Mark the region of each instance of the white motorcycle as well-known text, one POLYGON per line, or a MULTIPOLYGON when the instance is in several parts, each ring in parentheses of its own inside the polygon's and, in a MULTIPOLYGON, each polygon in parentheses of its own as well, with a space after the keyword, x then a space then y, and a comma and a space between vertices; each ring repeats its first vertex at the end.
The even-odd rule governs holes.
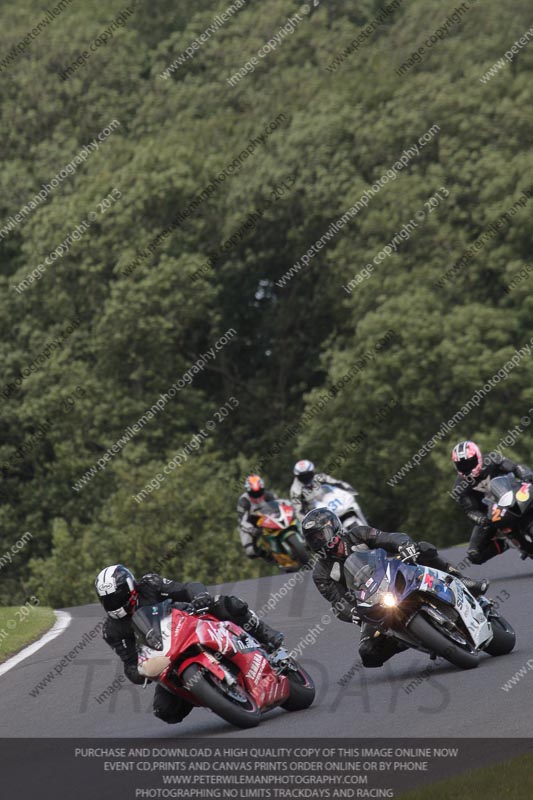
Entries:
POLYGON ((369 525, 355 497, 356 491, 353 493, 329 484, 320 484, 318 488, 314 492, 314 507, 326 507, 335 513, 339 518, 342 524, 345 529, 353 524, 362 525, 369 525))

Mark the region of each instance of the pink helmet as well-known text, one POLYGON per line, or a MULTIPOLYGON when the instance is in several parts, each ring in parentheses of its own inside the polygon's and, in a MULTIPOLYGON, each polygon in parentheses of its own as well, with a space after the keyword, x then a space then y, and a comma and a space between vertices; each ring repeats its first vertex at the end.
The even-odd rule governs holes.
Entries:
POLYGON ((483 459, 481 451, 475 442, 471 441, 464 441, 457 444, 453 449, 452 454, 452 458, 459 473, 467 477, 476 477, 480 474, 483 464, 483 459))

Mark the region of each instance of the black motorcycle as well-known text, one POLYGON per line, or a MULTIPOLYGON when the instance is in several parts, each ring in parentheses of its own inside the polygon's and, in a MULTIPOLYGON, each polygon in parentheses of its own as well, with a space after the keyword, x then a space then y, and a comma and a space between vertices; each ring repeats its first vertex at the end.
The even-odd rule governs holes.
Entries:
POLYGON ((520 551, 522 559, 533 558, 533 484, 519 479, 512 473, 490 479, 485 502, 488 506, 487 515, 494 533, 493 540, 504 542, 520 551))

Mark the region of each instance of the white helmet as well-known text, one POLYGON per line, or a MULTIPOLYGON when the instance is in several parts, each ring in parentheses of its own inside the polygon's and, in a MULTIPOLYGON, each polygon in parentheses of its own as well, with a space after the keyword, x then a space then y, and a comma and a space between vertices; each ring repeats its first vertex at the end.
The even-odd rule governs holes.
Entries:
POLYGON ((116 619, 122 618, 132 614, 136 607, 138 595, 134 575, 129 569, 120 564, 110 566, 101 570, 95 581, 95 588, 100 601, 109 616, 116 619))
POLYGON ((294 475, 299 479, 302 484, 307 485, 311 484, 314 478, 315 468, 313 462, 306 460, 300 460, 295 465, 293 471, 294 475))

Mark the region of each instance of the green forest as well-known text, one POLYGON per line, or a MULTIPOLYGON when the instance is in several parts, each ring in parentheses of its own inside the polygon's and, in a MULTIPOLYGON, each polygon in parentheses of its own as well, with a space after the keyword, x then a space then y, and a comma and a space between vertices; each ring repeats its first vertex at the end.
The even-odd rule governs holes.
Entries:
POLYGON ((93 578, 104 565, 123 562, 139 575, 149 571, 210 583, 268 574, 273 568, 245 558, 236 530, 236 501, 247 473, 259 469, 269 487, 287 496, 295 460, 305 458, 356 487, 370 523, 445 545, 466 541, 471 526, 448 494, 455 478, 450 449, 464 437, 530 464, 533 439, 532 279, 533 154, 531 147, 533 48, 519 42, 533 23, 527 0, 467 2, 457 6, 432 0, 323 0, 302 5, 281 0, 177 0, 161 4, 138 0, 63 0, 46 10, 35 0, 7 4, 0 39, 2 166, 0 176, 1 386, 0 600, 10 606, 34 594, 55 608, 95 601, 93 578))

